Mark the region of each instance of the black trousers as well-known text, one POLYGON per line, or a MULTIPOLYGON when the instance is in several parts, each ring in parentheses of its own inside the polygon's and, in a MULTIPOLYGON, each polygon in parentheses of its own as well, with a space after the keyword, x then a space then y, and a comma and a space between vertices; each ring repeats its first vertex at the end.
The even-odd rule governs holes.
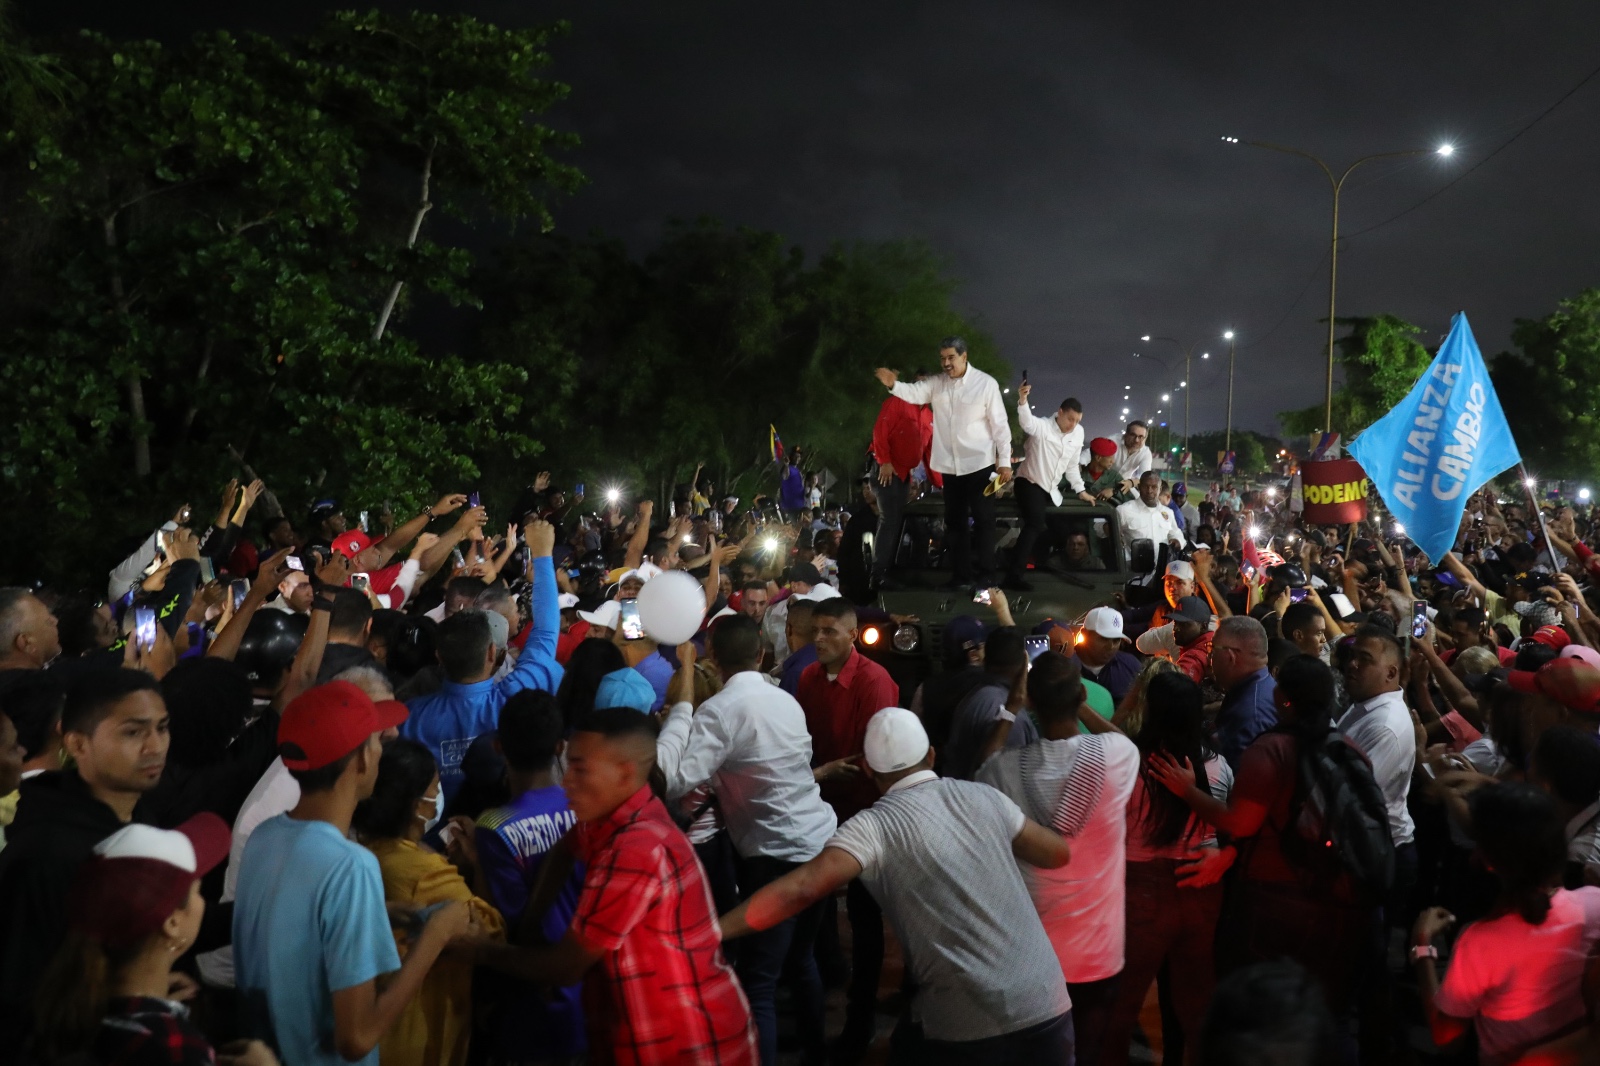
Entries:
POLYGON ((872 576, 875 581, 884 577, 893 566, 901 540, 904 509, 909 490, 909 479, 892 476, 887 486, 875 478, 873 485, 879 507, 879 523, 875 534, 872 576))
MULTIPOLYGON (((1053 505, 1050 495, 1046 490, 1026 479, 1019 478, 1014 481, 1016 499, 1023 521, 1010 567, 1010 573, 1015 576, 1023 576, 1032 557, 1039 537, 1046 532, 1050 524, 1049 508, 1053 505)), ((1046 540, 1041 559, 1048 556, 1053 538, 1046 540)), ((1077 1025, 1081 1031, 1082 1019, 1080 1014, 1077 1025)))
POLYGON ((962 475, 944 474, 943 485, 947 549, 951 559, 954 581, 962 584, 991 578, 995 570, 996 512, 994 497, 983 494, 994 473, 994 466, 989 466, 973 473, 962 475), (970 535, 968 530, 969 519, 975 527, 970 535), (976 543, 974 560, 973 539, 976 543))

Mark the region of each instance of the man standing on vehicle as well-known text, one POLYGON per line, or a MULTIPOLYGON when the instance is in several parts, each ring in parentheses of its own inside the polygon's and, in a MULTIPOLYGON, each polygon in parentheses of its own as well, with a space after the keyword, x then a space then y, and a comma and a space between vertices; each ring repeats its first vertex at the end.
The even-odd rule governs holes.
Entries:
POLYGON ((1028 403, 1031 385, 1024 383, 1019 387, 1017 410, 1019 423, 1026 437, 1025 457, 1018 469, 1015 492, 1023 523, 1005 582, 1005 587, 1025 591, 1032 591, 1024 573, 1037 540, 1047 527, 1049 507, 1062 505, 1060 482, 1065 477, 1080 500, 1092 504, 1096 498, 1085 490, 1078 461, 1083 439, 1081 403, 1074 398, 1065 399, 1050 420, 1034 416, 1028 403))
POLYGON ((940 345, 942 374, 911 384, 899 381, 895 371, 881 367, 875 371, 876 377, 896 397, 912 404, 930 404, 933 412, 933 433, 929 469, 944 476, 945 525, 953 563, 953 585, 983 584, 994 571, 995 513, 993 496, 985 493, 994 477, 1003 485, 1011 480, 1011 436, 999 386, 993 377, 969 364, 966 342, 959 337, 948 337, 940 345), (968 533, 969 521, 976 526, 976 572, 968 533))
MULTIPOLYGON (((882 404, 874 426, 872 452, 877 468, 875 492, 880 517, 875 534, 871 579, 873 588, 891 590, 901 587, 886 576, 893 565, 900 544, 903 514, 914 469, 928 461, 933 433, 933 414, 929 406, 918 406, 891 394, 882 404)), ((913 379, 920 384, 928 375, 919 369, 913 379)), ((941 484, 938 473, 932 473, 934 485, 941 484)))

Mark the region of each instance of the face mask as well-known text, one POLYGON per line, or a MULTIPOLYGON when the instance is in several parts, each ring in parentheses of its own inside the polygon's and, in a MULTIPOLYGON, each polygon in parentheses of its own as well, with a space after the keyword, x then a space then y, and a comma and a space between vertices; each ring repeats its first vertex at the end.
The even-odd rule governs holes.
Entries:
POLYGON ((424 834, 430 832, 439 822, 442 818, 445 806, 445 800, 441 787, 435 797, 435 808, 432 817, 424 819, 424 834))

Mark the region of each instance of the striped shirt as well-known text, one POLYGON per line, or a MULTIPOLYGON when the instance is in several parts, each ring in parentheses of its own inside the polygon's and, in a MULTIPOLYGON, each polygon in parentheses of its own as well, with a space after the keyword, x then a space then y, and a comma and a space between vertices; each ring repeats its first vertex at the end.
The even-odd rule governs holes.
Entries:
POLYGON ((928 770, 899 780, 877 803, 846 821, 828 844, 851 855, 862 866, 861 880, 882 908, 905 951, 916 985, 915 1013, 928 1039, 953 1042, 976 1041, 1011 1033, 1057 1018, 1071 1008, 1061 968, 1026 888, 1010 845, 1027 821, 1017 804, 987 785, 940 778, 928 770))

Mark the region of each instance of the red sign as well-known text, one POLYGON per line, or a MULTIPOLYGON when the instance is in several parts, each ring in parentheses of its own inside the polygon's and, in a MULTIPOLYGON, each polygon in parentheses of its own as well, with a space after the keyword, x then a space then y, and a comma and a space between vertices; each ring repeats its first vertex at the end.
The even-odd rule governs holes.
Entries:
POLYGON ((1370 483, 1359 463, 1352 459, 1306 462, 1301 469, 1304 504, 1304 521, 1315 524, 1342 524, 1362 521, 1366 516, 1370 483))

